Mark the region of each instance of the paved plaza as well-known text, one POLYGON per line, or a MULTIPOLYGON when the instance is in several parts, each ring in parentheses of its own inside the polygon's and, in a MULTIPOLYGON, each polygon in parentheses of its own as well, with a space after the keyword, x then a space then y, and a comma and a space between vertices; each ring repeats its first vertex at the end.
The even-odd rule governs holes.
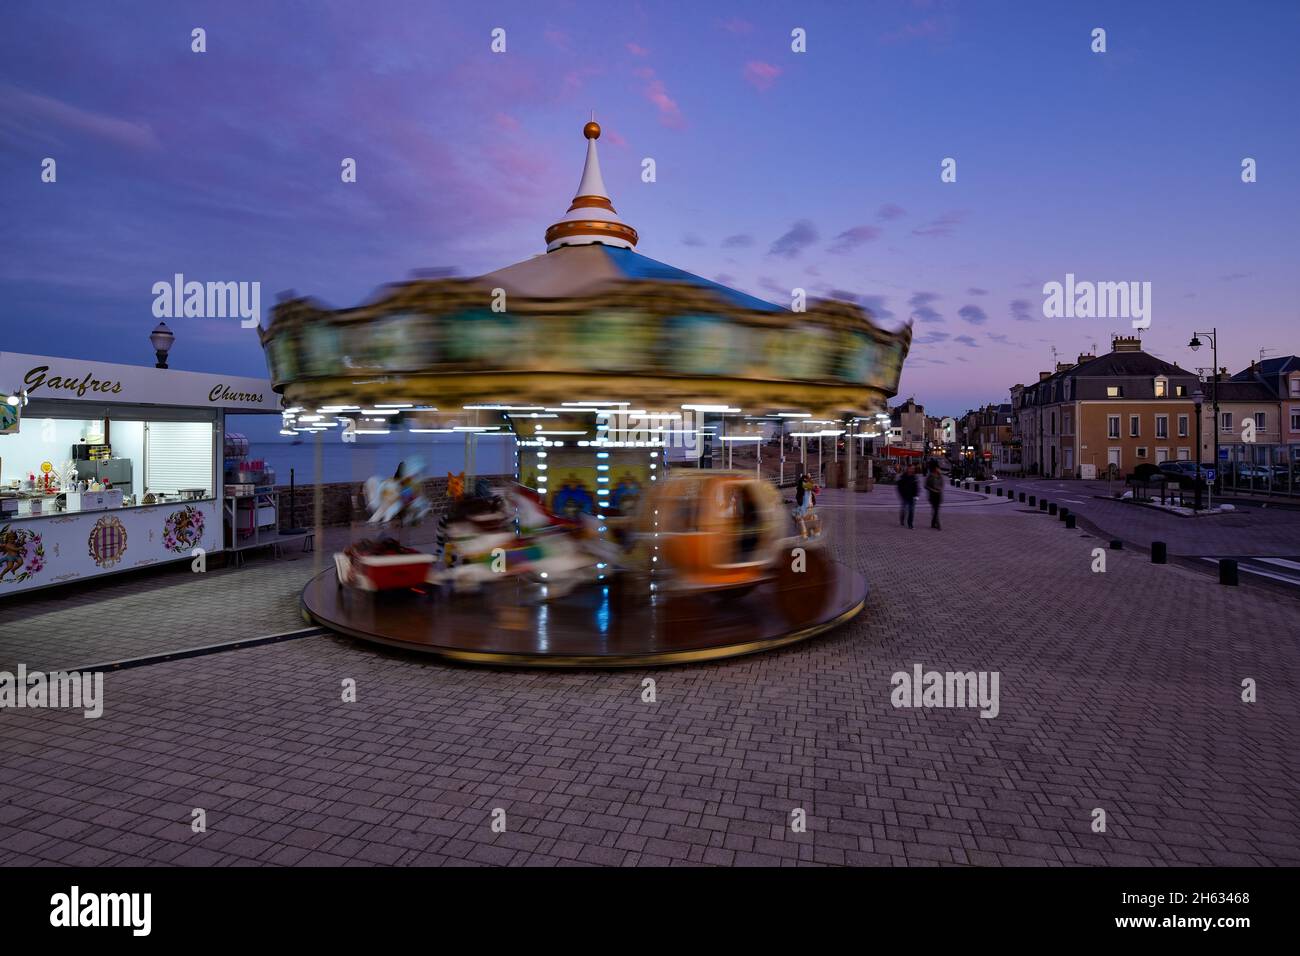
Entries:
MULTIPOLYGON (((1015 502, 952 491, 942 531, 933 531, 923 502, 914 531, 899 527, 890 487, 865 496, 829 491, 822 500, 828 548, 867 575, 873 589, 865 611, 839 631, 777 652, 702 666, 616 672, 529 672, 448 666, 323 635, 107 673, 102 719, 67 710, 0 710, 0 864, 369 865, 569 865, 1300 864, 1300 601, 1266 589, 1219 587, 1213 578, 1127 550, 1105 552, 1106 572, 1093 571, 1098 539, 1015 502), (894 708, 890 675, 921 669, 999 673, 999 713, 983 720, 975 708, 894 708), (1242 680, 1258 681, 1258 702, 1242 703, 1242 680), (357 702, 342 703, 341 687, 355 680, 357 702), (206 813, 206 832, 191 831, 194 810, 206 813), (806 812, 806 833, 791 829, 796 810, 806 812), (1106 832, 1093 832, 1096 809, 1105 810, 1106 832), (655 702, 645 702, 645 679, 654 680, 655 702)), ((303 627, 295 600, 315 558, 288 554, 234 570, 135 577, 88 591, 0 605, 0 668, 68 666, 303 627)))

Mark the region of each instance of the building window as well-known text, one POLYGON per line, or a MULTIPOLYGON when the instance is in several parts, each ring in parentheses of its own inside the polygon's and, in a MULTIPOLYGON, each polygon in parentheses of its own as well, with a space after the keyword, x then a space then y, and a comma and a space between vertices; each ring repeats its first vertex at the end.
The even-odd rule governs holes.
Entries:
POLYGON ((1158 439, 1166 439, 1169 437, 1168 432, 1168 415, 1157 415, 1155 419, 1156 432, 1155 435, 1158 439))
POLYGON ((1136 415, 1129 415, 1129 425, 1130 437, 1140 437, 1140 416, 1136 415))
POLYGON ((1155 378, 1155 397, 1160 398, 1165 398, 1168 394, 1168 381, 1163 378, 1155 378))
POLYGON ((1107 391, 1107 397, 1114 398, 1123 397, 1123 390, 1122 386, 1107 386, 1106 393, 1107 391))
POLYGON ((1174 393, 1175 397, 1186 397, 1187 394, 1185 385, 1174 385, 1174 393))
POLYGON ((1296 432, 1300 431, 1300 410, 1292 409, 1290 413, 1291 431, 1296 432))
POLYGON ((1231 433, 1233 430, 1233 417, 1231 412, 1223 412, 1221 415, 1221 431, 1225 433, 1231 433))
POLYGON ((1147 457, 1147 448, 1144 446, 1139 446, 1136 451, 1136 457, 1143 459, 1147 457))
POLYGON ((1300 378, 1293 377, 1290 381, 1290 396, 1300 398, 1300 378))
POLYGON ((1063 434, 1072 434, 1073 432, 1072 415, 1069 413, 1063 413, 1062 420, 1063 434))
POLYGON ((1178 437, 1188 437, 1189 421, 1188 416, 1184 414, 1180 414, 1178 417, 1178 437))
POLYGON ((1120 417, 1117 415, 1112 415, 1107 418, 1108 424, 1108 438, 1117 439, 1120 437, 1120 417))
POLYGON ((1266 413, 1261 412, 1254 413, 1255 426, 1258 431, 1262 431, 1266 430, 1266 413))

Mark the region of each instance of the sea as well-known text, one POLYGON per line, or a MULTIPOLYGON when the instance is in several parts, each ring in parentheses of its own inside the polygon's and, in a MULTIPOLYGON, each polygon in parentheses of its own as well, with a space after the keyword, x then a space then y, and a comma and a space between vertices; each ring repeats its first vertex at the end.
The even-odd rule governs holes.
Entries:
POLYGON ((486 475, 515 474, 515 443, 512 437, 479 437, 472 462, 467 462, 465 440, 460 436, 431 436, 422 437, 436 441, 405 438, 390 440, 385 436, 360 436, 356 443, 343 443, 333 436, 320 440, 320 473, 317 477, 316 442, 312 435, 297 444, 287 437, 280 441, 251 441, 247 456, 248 460, 262 460, 275 471, 275 484, 288 485, 291 479, 299 486, 321 483, 362 482, 373 475, 391 478, 404 461, 410 468, 418 462, 426 477, 443 477, 464 471, 468 474, 486 475))

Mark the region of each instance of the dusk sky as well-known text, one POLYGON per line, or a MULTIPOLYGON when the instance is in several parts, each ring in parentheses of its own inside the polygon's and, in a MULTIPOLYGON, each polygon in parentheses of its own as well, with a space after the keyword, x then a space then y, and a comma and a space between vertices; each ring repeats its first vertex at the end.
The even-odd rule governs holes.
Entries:
MULTIPOLYGON (((1051 280, 1150 281, 1153 322, 1143 337, 1149 352, 1191 368, 1210 359, 1185 347, 1193 331, 1219 327, 1221 363, 1236 372, 1260 352, 1300 353, 1296 289, 1300 187, 1300 55, 1300 3, 883 2, 879 3, 372 2, 8 3, 0 14, 0 293, 5 319, 0 349, 148 364, 154 283, 179 273, 200 281, 260 281, 263 312, 288 288, 346 307, 421 268, 476 275, 544 252, 543 231, 565 211, 582 171, 582 125, 595 109, 604 175, 618 213, 641 233, 638 252, 786 305, 796 285, 816 296, 856 297, 889 326, 915 322, 900 392, 940 415, 1007 398, 1008 387, 1050 367, 1052 346, 1069 359, 1131 329, 1128 319, 1044 319, 1042 285, 1051 280), (358 182, 340 182, 342 158, 357 159, 358 182), (207 53, 191 53, 192 28, 207 30, 207 53), (658 182, 641 182, 642 158, 655 158, 658 182), (791 52, 793 28, 807 30, 807 53, 791 52), (41 182, 43 158, 57 160, 57 183, 41 182), (493 28, 506 29, 507 52, 490 52, 493 28), (1091 52, 1093 28, 1106 29, 1107 53, 1091 52), (957 182, 940 182, 940 163, 957 160, 957 182), (1257 160, 1258 182, 1242 183, 1244 157, 1257 160)), ((230 319, 177 319, 173 367, 266 376, 256 332, 230 319)))

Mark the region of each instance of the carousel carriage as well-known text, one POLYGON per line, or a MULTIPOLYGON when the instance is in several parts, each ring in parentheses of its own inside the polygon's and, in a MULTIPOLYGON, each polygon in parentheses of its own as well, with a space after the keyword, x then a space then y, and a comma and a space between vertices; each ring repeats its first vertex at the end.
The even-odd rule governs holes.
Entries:
POLYGON ((693 471, 672 476, 659 483, 643 498, 637 521, 637 541, 631 563, 643 570, 668 571, 668 587, 681 590, 746 590, 772 577, 790 539, 788 519, 779 494, 769 482, 758 480, 752 474, 723 471, 693 471))

